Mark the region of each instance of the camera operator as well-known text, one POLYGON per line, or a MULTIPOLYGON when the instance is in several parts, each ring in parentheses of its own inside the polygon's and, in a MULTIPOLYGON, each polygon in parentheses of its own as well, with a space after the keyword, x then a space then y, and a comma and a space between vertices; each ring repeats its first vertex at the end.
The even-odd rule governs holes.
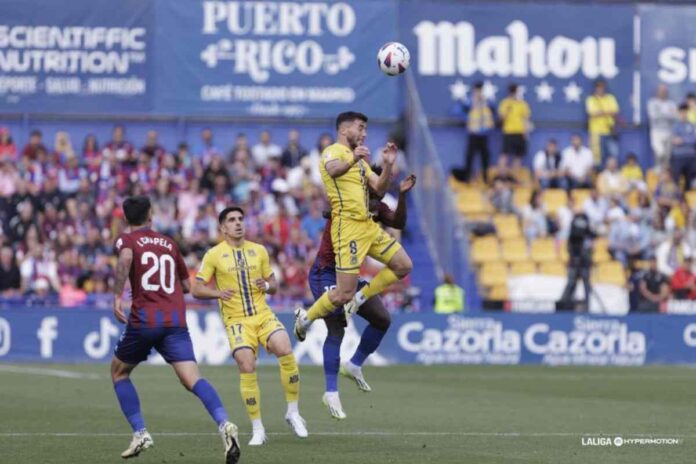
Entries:
POLYGON ((590 273, 592 262, 592 254, 593 240, 596 236, 590 225, 590 221, 587 215, 583 211, 578 209, 573 217, 570 226, 570 232, 567 244, 569 257, 567 283, 558 305, 558 309, 572 309, 575 307, 574 302, 574 296, 578 278, 582 279, 585 293, 584 304, 583 311, 589 311, 589 299, 591 291, 590 282, 590 273))

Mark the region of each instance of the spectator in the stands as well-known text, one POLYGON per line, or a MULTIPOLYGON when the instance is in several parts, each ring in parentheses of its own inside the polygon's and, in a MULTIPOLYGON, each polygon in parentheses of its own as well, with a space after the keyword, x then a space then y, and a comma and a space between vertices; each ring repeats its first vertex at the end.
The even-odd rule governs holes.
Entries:
POLYGON ((690 189, 693 178, 696 174, 696 126, 688 120, 688 107, 685 103, 679 106, 678 120, 674 125, 672 129, 672 151, 670 163, 673 179, 678 187, 683 176, 685 189, 686 190, 690 189))
POLYGON ((668 87, 664 84, 659 84, 657 90, 656 95, 649 100, 647 106, 650 128, 650 141, 654 156, 656 165, 661 167, 667 164, 669 160, 671 149, 671 134, 672 126, 677 117, 677 104, 669 98, 668 87))
POLYGON ((158 135, 157 131, 153 130, 149 130, 146 134, 146 139, 145 144, 141 147, 140 152, 145 155, 151 160, 158 162, 161 162, 166 152, 165 148, 159 144, 158 139, 158 135))
POLYGON ((281 164, 286 168, 293 168, 300 165, 300 161, 309 154, 306 149, 301 145, 299 130, 293 129, 288 132, 288 141, 286 146, 283 150, 281 158, 281 164))
POLYGON ((527 148, 528 138, 531 127, 530 116, 531 118, 531 111, 528 105, 523 99, 521 95, 517 84, 513 83, 508 86, 508 95, 500 102, 498 110, 499 117, 502 122, 503 142, 502 157, 512 156, 514 160, 512 165, 516 168, 520 167, 527 153, 527 148))
POLYGON ((323 218, 321 209, 317 203, 313 201, 310 204, 308 214, 304 216, 301 222, 302 229, 304 230, 311 241, 316 242, 318 241, 326 225, 326 219, 323 218))
POLYGON ((200 183, 200 187, 205 190, 212 191, 214 187, 215 179, 220 176, 224 177, 226 181, 226 189, 230 189, 230 176, 229 172, 223 163, 221 156, 217 155, 214 155, 210 163, 206 168, 204 172, 200 183))
POLYGON ((60 289, 60 284, 57 272, 57 263, 53 252, 45 250, 44 246, 39 243, 33 243, 29 249, 20 267, 20 272, 22 279, 22 287, 23 293, 33 293, 39 296, 44 296, 51 292, 58 292, 60 289))
POLYGON ((526 239, 531 242, 533 239, 545 237, 548 235, 548 222, 544 210, 540 192, 536 190, 532 193, 529 205, 525 205, 521 213, 523 232, 526 239))
POLYGON ((671 277, 676 269, 684 263, 684 260, 692 255, 692 251, 689 245, 683 238, 683 232, 678 229, 673 232, 671 237, 666 240, 658 246, 656 252, 657 264, 659 271, 668 277, 671 277))
POLYGON ((213 184, 213 188, 208 197, 208 203, 213 204, 216 214, 232 203, 233 199, 230 192, 228 178, 222 175, 220 175, 215 177, 213 184))
POLYGON ((102 155, 96 136, 93 134, 88 134, 83 141, 82 156, 82 161, 85 165, 90 175, 90 179, 92 182, 96 181, 102 162, 102 155))
POLYGON ((234 163, 237 159, 238 153, 243 151, 247 153, 251 151, 251 147, 249 146, 248 139, 245 133, 239 132, 236 137, 235 142, 229 153, 228 158, 229 163, 234 163))
POLYGON ((485 182, 488 183, 488 168, 490 163, 489 136, 491 132, 495 127, 495 111, 485 98, 482 91, 483 87, 483 83, 479 81, 473 84, 470 99, 457 102, 456 107, 456 113, 464 117, 467 127, 468 136, 465 157, 465 163, 462 180, 466 182, 470 179, 474 162, 474 158, 478 155, 480 160, 480 165, 483 176, 485 182))
POLYGON ((681 197, 681 193, 678 187, 672 177, 670 169, 664 169, 660 171, 657 185, 653 197, 660 211, 660 214, 664 217, 668 215, 671 210, 679 201, 681 197))
POLYGON ((0 296, 10 296, 19 293, 21 286, 21 277, 19 268, 17 264, 14 252, 11 246, 7 245, 3 245, 0 249, 0 296))
POLYGON ((312 166, 310 158, 306 156, 300 161, 300 165, 289 170, 287 174, 287 180, 290 191, 295 198, 309 198, 317 188, 322 188, 322 183, 320 171, 312 166))
POLYGON ((333 144, 334 140, 332 135, 327 133, 322 133, 318 138, 316 146, 310 151, 309 156, 313 166, 318 166, 320 161, 321 154, 322 154, 325 148, 333 144))
POLYGON ((533 160, 534 175, 539 184, 542 189, 553 188, 567 189, 567 180, 561 164, 562 158, 556 139, 552 138, 548 140, 544 149, 537 152, 533 160))
POLYGON ((694 274, 693 264, 693 260, 691 256, 687 256, 682 264, 675 270, 670 283, 673 297, 676 299, 685 299, 696 300, 696 274, 694 274))
POLYGON ((17 171, 12 161, 6 160, 4 161, 0 160, 0 198, 7 198, 8 200, 13 196, 17 189, 18 180, 19 182, 17 171))
POLYGON ((618 261, 627 269, 631 261, 642 258, 642 247, 640 226, 638 222, 638 217, 631 215, 627 216, 623 215, 610 215, 608 239, 608 249, 613 258, 618 261))
POLYGON ((232 167, 232 173, 233 195, 237 202, 244 203, 250 200, 252 185, 258 185, 259 176, 256 172, 252 163, 249 152, 245 150, 237 151, 235 162, 232 167))
POLYGON ((578 188, 592 188, 592 176, 594 163, 591 150, 582 144, 582 137, 578 134, 572 134, 570 141, 570 145, 562 151, 561 169, 566 173, 569 187, 573 189, 578 188))
POLYGON ((607 230, 605 222, 609 208, 609 204, 606 198, 602 197, 595 187, 591 191, 590 196, 585 201, 582 207, 590 222, 590 226, 597 234, 602 235, 606 234, 607 230))
POLYGON ((60 192, 67 196, 72 196, 76 195, 79 189, 81 180, 87 178, 87 171, 79 165, 79 161, 76 155, 73 153, 65 158, 65 165, 59 170, 58 177, 58 183, 60 192))
POLYGON ((692 124, 696 125, 696 93, 689 92, 686 97, 686 103, 688 107, 688 116, 687 114, 688 119, 692 124))
POLYGON ((214 143, 214 138, 212 129, 208 127, 201 129, 200 141, 194 153, 201 162, 205 165, 211 162, 211 159, 217 156, 222 156, 222 152, 214 143))
POLYGON ((13 141, 10 131, 7 127, 0 126, 0 162, 5 160, 13 162, 17 160, 17 149, 15 144, 13 141))
POLYGON ((646 188, 642 169, 639 164, 635 153, 629 152, 626 157, 626 161, 621 170, 621 175, 628 184, 629 188, 632 189, 645 190, 646 188))
POLYGON ((594 92, 586 98, 586 111, 588 115, 588 130, 590 138, 590 146, 594 155, 594 163, 600 166, 608 156, 619 157, 619 147, 616 132, 618 128, 616 123, 619 113, 619 106, 617 100, 612 94, 607 92, 606 83, 603 79, 598 79, 594 85, 594 92))
POLYGON ((199 208, 205 205, 207 202, 206 196, 201 192, 199 180, 195 178, 191 180, 186 189, 185 189, 177 195, 177 201, 178 221, 181 223, 192 220, 199 208))
POLYGON ((617 158, 613 157, 608 157, 605 164, 605 168, 598 176, 596 181, 597 189, 601 195, 611 197, 622 197, 628 190, 628 183, 621 174, 619 167, 617 158))
POLYGON ((267 129, 260 133, 259 143, 253 146, 252 151, 252 159, 257 169, 263 168, 271 158, 281 158, 282 151, 280 147, 272 142, 270 133, 267 129))
POLYGON ((37 151, 41 149, 45 152, 47 151, 45 146, 43 144, 43 138, 41 130, 32 130, 30 134, 30 138, 28 143, 25 146, 22 151, 22 157, 27 158, 31 160, 36 160, 38 155, 37 151))
POLYGON ((516 213, 516 209, 514 205, 513 196, 513 191, 510 182, 507 182, 501 178, 496 178, 493 182, 493 188, 489 195, 490 201, 496 212, 505 214, 516 213))
POLYGON ((113 155, 119 163, 134 167, 137 161, 137 157, 133 145, 125 139, 125 130, 123 126, 117 125, 112 129, 112 139, 105 145, 103 152, 104 156, 108 156, 113 155))
POLYGON ((12 242, 23 241, 28 231, 32 227, 38 227, 38 223, 36 217, 33 203, 29 201, 24 201, 17 206, 18 215, 10 218, 8 226, 8 234, 12 242))
POLYGON ((642 312, 659 312, 661 304, 668 300, 670 292, 668 277, 661 273, 658 269, 656 260, 652 258, 649 263, 649 268, 640 275, 638 282, 639 298, 637 311, 642 312))
POLYGON ((76 157, 77 155, 74 150, 72 144, 69 134, 63 131, 58 131, 55 136, 54 143, 54 149, 52 158, 54 162, 61 165, 65 163, 69 158, 76 157))
POLYGON ((444 314, 449 314, 464 311, 465 301, 465 293, 463 288, 456 284, 454 277, 450 274, 445 274, 442 284, 435 289, 434 308, 435 313, 444 314))
POLYGON ((152 207, 152 223, 154 229, 166 235, 171 236, 175 235, 178 231, 179 225, 176 216, 176 204, 177 200, 176 196, 172 194, 171 185, 170 181, 166 178, 160 178, 157 182, 155 191, 153 196, 152 207))

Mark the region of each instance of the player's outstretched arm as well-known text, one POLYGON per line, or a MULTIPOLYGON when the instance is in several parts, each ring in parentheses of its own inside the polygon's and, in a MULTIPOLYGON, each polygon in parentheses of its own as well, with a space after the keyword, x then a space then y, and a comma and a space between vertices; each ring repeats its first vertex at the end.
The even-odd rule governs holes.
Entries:
POLYGON ((114 289, 114 304, 113 311, 115 316, 119 322, 126 323, 127 321, 122 306, 122 295, 126 280, 128 279, 133 258, 133 251, 128 248, 122 248, 119 253, 116 269, 116 275, 114 289))
POLYGON ((370 154, 369 148, 361 145, 356 148, 353 153, 353 158, 351 161, 347 161, 340 159, 330 159, 326 161, 324 166, 330 177, 334 178, 342 176, 347 172, 358 162, 362 159, 368 159, 370 154))
POLYGON ((368 183, 371 189, 380 196, 384 195, 390 183, 393 166, 396 160, 397 154, 397 149, 396 145, 392 143, 388 143, 382 153, 383 166, 381 174, 378 176, 373 173, 368 177, 368 183))
POLYGON ((416 176, 412 174, 400 182, 400 192, 397 207, 395 211, 390 211, 387 206, 381 214, 379 220, 388 227, 401 230, 405 228, 407 221, 407 203, 406 194, 415 186, 416 180, 416 176))

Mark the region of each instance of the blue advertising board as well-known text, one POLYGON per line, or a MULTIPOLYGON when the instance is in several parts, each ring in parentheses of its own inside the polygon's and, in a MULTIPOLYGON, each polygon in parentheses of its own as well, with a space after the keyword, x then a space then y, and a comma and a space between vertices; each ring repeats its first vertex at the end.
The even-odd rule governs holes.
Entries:
POLYGON ((145 113, 151 110, 151 92, 153 63, 154 2, 139 0, 121 0, 116 8, 110 0, 77 0, 69 2, 56 2, 52 0, 4 0, 0 5, 0 112, 78 113, 145 113))
POLYGON ((508 83, 514 82, 520 85, 525 99, 530 104, 533 120, 578 122, 586 120, 584 101, 596 79, 601 78, 608 82, 609 91, 614 94, 619 102, 623 117, 630 121, 633 112, 630 102, 634 56, 633 41, 633 6, 538 4, 468 4, 464 2, 429 2, 427 8, 418 0, 407 0, 401 7, 400 36, 414 58, 411 64, 426 113, 431 116, 447 117, 456 101, 467 97, 474 81, 484 81, 484 94, 490 101, 498 102, 506 96, 508 83))
MULTIPOLYGON (((666 84, 670 91, 670 96, 677 101, 682 101, 688 92, 696 91, 696 37, 693 33, 692 25, 696 22, 696 8, 692 7, 676 6, 640 5, 638 9, 640 16, 640 51, 641 99, 644 103, 655 94, 656 89, 659 84, 666 84)), ((647 110, 644 104, 643 113, 647 110)))
MULTIPOLYGON (((392 325, 382 344, 368 362, 378 365, 403 364, 515 364, 636 366, 647 364, 696 364, 696 322, 693 317, 668 315, 639 315, 624 317, 604 317, 566 314, 546 315, 500 314, 473 317, 454 315, 423 314, 394 314, 392 325)), ((123 328, 108 311, 93 310, 43 310, 22 308, 0 311, 0 362, 108 362, 123 328)), ((232 362, 225 331, 217 311, 188 311, 187 319, 197 358, 201 363, 217 365, 232 362)), ((326 333, 325 325, 319 321, 311 329, 305 342, 295 344, 294 353, 302 364, 322 364, 322 346, 326 333)), ((342 357, 349 357, 358 345, 363 323, 358 317, 357 326, 351 323, 347 329, 342 348, 342 357)), ((278 316, 288 329, 292 326, 292 314, 282 313, 278 316)), ((157 355, 152 355, 148 361, 155 364, 165 362, 157 355)), ((260 362, 272 362, 266 353, 261 353, 260 362)))

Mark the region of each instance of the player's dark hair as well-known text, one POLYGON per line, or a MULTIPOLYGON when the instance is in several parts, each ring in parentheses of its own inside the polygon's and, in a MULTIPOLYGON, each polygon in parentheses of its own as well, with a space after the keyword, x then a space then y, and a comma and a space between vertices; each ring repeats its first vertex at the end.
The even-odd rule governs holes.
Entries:
POLYGON ((128 224, 132 226, 138 226, 142 225, 147 221, 149 212, 151 207, 151 203, 148 197, 144 196, 134 196, 126 199, 123 203, 123 210, 128 224))
POLYGON ((514 94, 516 93, 518 89, 518 85, 515 83, 510 83, 508 86, 508 93, 510 94, 514 94))
POLYGON ((242 208, 237 206, 231 206, 224 208, 220 213, 218 219, 221 226, 224 222, 227 216, 230 212, 239 212, 243 218, 245 214, 242 208))
POLYGON ((336 123, 337 131, 341 124, 345 122, 352 122, 356 120, 360 120, 366 123, 368 122, 368 117, 364 114, 357 112, 350 111, 341 113, 337 116, 336 123))
POLYGON ((42 133, 40 130, 36 129, 35 129, 30 132, 30 137, 36 137, 34 136, 41 137, 42 137, 42 133))
POLYGON ((678 110, 681 111, 688 111, 689 107, 690 106, 686 103, 682 103, 678 106, 678 110))

